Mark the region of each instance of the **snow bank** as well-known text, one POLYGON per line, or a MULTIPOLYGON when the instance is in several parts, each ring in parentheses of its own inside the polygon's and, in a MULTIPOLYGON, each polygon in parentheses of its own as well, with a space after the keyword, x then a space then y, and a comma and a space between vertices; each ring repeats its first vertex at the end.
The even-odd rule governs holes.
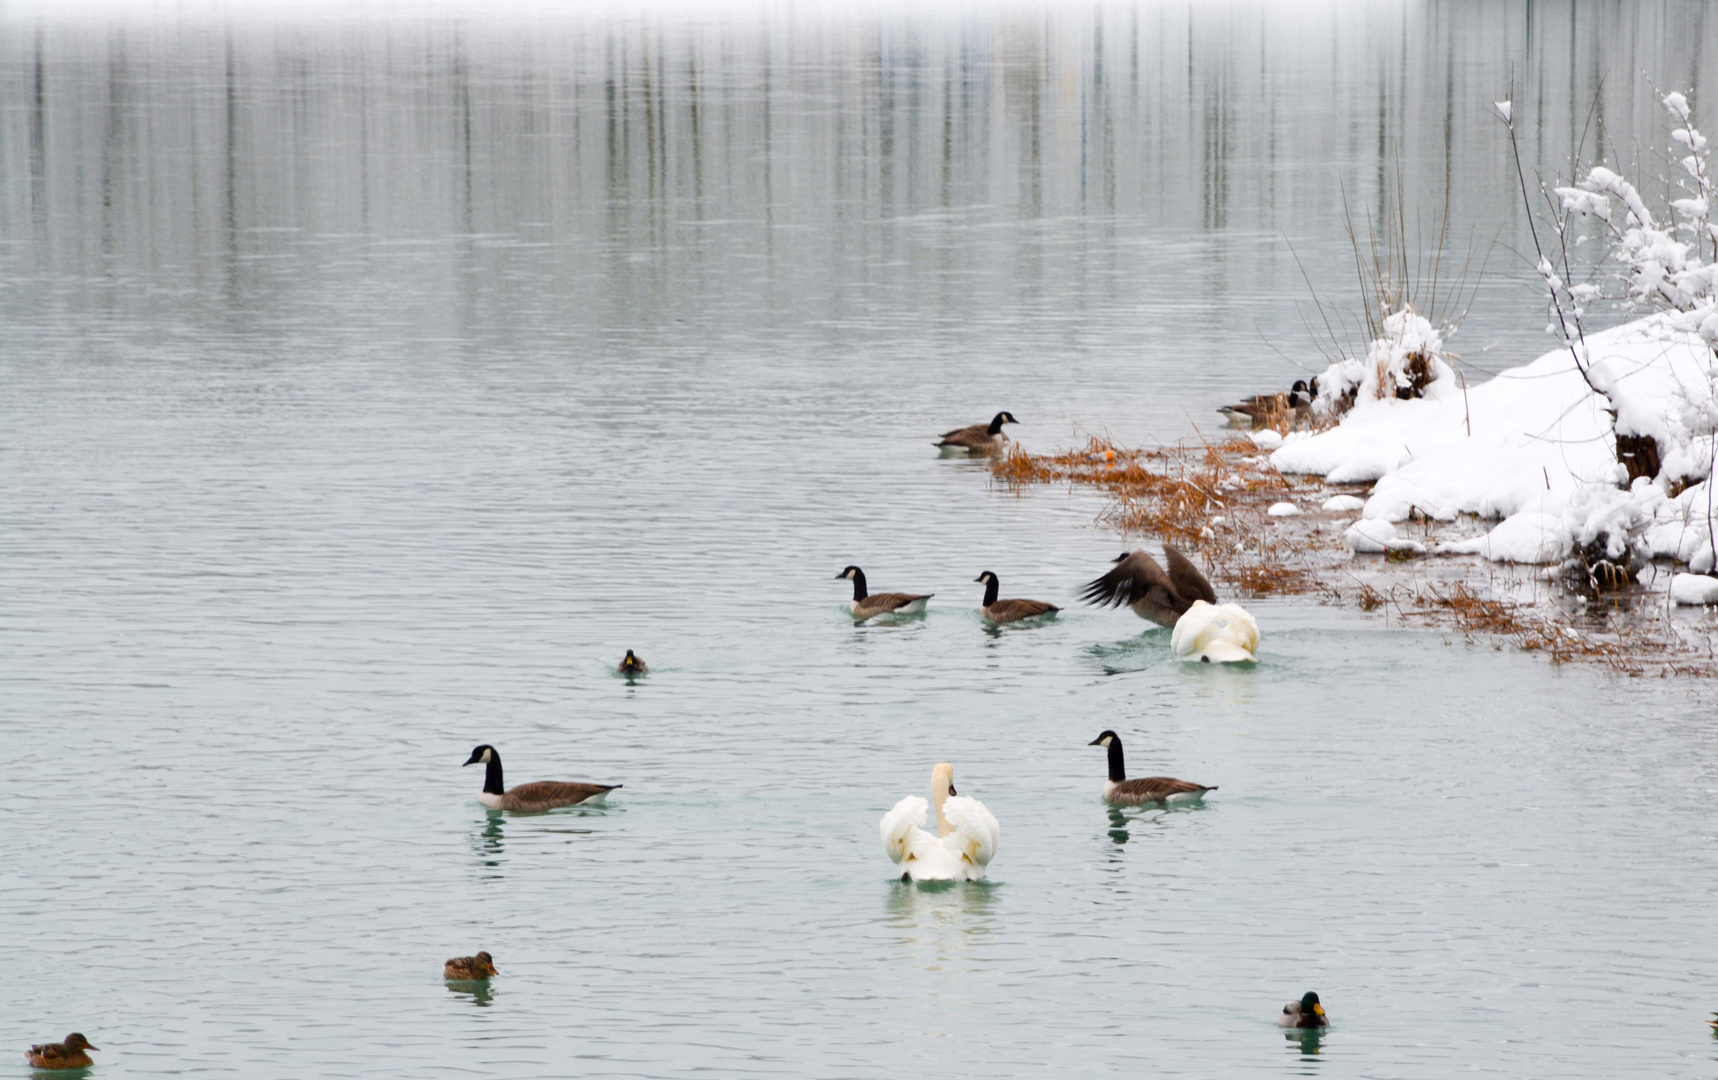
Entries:
MULTIPOLYGON (((1502 521, 1482 538, 1438 547, 1439 552, 1478 554, 1497 561, 1554 562, 1599 538, 1615 546, 1628 540, 1645 548, 1637 554, 1670 557, 1700 572, 1713 567, 1708 512, 1713 438, 1705 418, 1713 414, 1715 366, 1711 349, 1696 333, 1678 329, 1663 315, 1655 315, 1585 339, 1595 382, 1608 388, 1627 430, 1653 435, 1666 454, 1658 477, 1621 489, 1627 471, 1616 461, 1609 401, 1593 392, 1563 348, 1464 391, 1438 358, 1421 397, 1404 401, 1386 392, 1396 373, 1389 361, 1404 347, 1375 344, 1367 365, 1345 360, 1320 379, 1330 384, 1358 375, 1354 404, 1334 429, 1290 435, 1270 459, 1282 472, 1323 475, 1331 483, 1376 480, 1362 513, 1364 521, 1401 522, 1414 510, 1444 522, 1466 513, 1502 521)), ((1377 550, 1395 535, 1349 530, 1355 550, 1377 550)), ((1436 349, 1437 342, 1413 339, 1413 349, 1436 349)))
POLYGON ((1672 601, 1679 605, 1697 606, 1702 605, 1718 605, 1718 578, 1692 574, 1678 574, 1673 577, 1669 591, 1672 601))

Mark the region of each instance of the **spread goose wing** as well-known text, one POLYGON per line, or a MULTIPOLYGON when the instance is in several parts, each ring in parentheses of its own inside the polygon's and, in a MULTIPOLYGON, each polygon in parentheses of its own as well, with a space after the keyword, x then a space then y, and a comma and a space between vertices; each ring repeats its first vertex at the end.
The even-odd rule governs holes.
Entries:
POLYGON ((1167 600, 1172 590, 1170 577, 1146 551, 1136 550, 1120 561, 1107 573, 1087 584, 1080 597, 1088 603, 1100 606, 1127 606, 1145 599, 1157 590, 1159 600, 1167 600))
POLYGON ((1217 597, 1209 581, 1194 563, 1177 548, 1165 541, 1162 546, 1168 563, 1168 579, 1175 593, 1185 602, 1202 599, 1211 604, 1217 604, 1217 597))

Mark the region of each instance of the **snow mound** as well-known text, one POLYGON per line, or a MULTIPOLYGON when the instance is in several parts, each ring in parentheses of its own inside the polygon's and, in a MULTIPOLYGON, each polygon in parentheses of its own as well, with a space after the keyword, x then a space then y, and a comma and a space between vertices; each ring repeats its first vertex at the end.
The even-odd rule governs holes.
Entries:
POLYGON ((1352 495, 1339 494, 1330 497, 1321 505, 1321 509, 1328 512, 1345 512, 1359 510, 1364 506, 1364 500, 1352 495))
MULTIPOLYGON (((1654 436, 1667 452, 1657 480, 1640 480, 1628 491, 1619 486, 1626 474, 1614 455, 1613 423, 1605 398, 1591 390, 1564 348, 1463 391, 1434 354, 1436 378, 1425 384, 1423 397, 1403 400, 1377 392, 1393 377, 1390 364, 1344 362, 1361 370, 1353 405, 1336 427, 1284 443, 1269 459, 1283 472, 1322 475, 1330 482, 1377 481, 1363 508, 1363 522, 1348 530, 1349 545, 1359 552, 1386 549, 1391 536, 1366 522, 1398 523, 1415 511, 1447 522, 1465 513, 1501 521, 1485 538, 1438 546, 1440 552, 1478 554, 1491 559, 1537 563, 1556 561, 1599 538, 1636 537, 1644 549, 1638 554, 1673 558, 1700 572, 1712 568, 1707 475, 1713 443, 1706 417, 1716 406, 1709 390, 1718 374, 1712 351, 1699 336, 1658 314, 1585 338, 1593 374, 1618 403, 1617 427, 1654 436)), ((1396 340, 1376 342, 1369 358, 1393 359, 1432 346, 1424 327, 1399 325, 1396 340)))
POLYGON ((1250 433, 1250 438, 1257 448, 1264 451, 1274 451, 1283 445, 1284 439, 1281 433, 1269 428, 1265 428, 1255 432, 1250 433))
POLYGON ((1286 517, 1299 515, 1301 511, 1294 503, 1285 501, 1272 504, 1267 510, 1267 514, 1272 517, 1286 517))
POLYGON ((1718 578, 1695 574, 1679 573, 1673 577, 1670 587, 1670 598, 1678 605, 1698 606, 1703 605, 1718 605, 1718 578))

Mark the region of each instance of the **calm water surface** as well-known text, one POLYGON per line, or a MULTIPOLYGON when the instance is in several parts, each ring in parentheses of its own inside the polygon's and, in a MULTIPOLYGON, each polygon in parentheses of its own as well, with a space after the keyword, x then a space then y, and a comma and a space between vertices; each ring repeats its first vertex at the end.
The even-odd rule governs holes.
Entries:
POLYGON ((1302 326, 1308 284, 1339 294, 1350 272, 1341 197, 1375 213, 1398 171, 1407 202, 1431 208, 1452 188, 1455 233, 1503 243, 1459 341, 1477 376, 1543 349, 1512 178, 1489 106, 1514 79, 1530 160, 1556 170, 1591 114, 1610 147, 1659 142, 1648 75, 1697 92, 1718 72, 1718 25, 1695 6, 1474 5, 961 10, 947 15, 778 8, 600 18, 378 14, 361 18, 0 12, 0 852, 0 1047, 88 1032, 105 1075, 651 1076, 1112 1075, 1718 1077, 1718 1045, 1701 1021, 1718 1003, 1718 713, 1711 688, 1562 669, 1303 601, 1255 603, 1267 649, 1253 672, 1180 668, 1132 615, 1073 608, 1044 628, 986 630, 973 577, 994 569, 1009 593, 1064 603, 1121 548, 1085 495, 997 492, 982 469, 934 458, 932 435, 1009 407, 1036 448, 1104 427, 1131 441, 1182 438, 1224 400, 1323 364, 1302 326), (1003 822, 990 884, 938 891, 896 884, 875 821, 944 759, 1003 822), (478 741, 500 746, 510 778, 625 782, 608 808, 512 819, 484 812, 465 756, 478 741), (1100 804, 1103 727, 1123 732, 1132 768, 1222 785, 1203 810, 1121 817, 1100 804), (849 561, 881 588, 937 592, 924 619, 854 628, 842 615, 849 561), (1320 1042, 1284 1039, 1273 1013, 1310 987, 1338 1021, 1320 1042), (485 947, 503 974, 482 994, 442 983, 440 961, 485 947), (629 646, 656 670, 636 685, 610 674, 629 646))

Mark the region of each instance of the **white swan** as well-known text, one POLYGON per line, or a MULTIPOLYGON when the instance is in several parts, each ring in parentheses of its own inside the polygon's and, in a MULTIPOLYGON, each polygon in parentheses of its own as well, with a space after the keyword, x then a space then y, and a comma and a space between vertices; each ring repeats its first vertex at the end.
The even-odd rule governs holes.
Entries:
POLYGON ((944 762, 933 768, 933 788, 938 832, 934 835, 921 827, 926 823, 927 803, 921 796, 905 796, 880 821, 880 834, 890 860, 903 867, 903 877, 916 881, 944 880, 965 881, 982 879, 999 841, 999 824, 993 815, 976 799, 958 796, 952 784, 952 766, 944 762))
POLYGON ((1236 604, 1216 605, 1197 599, 1175 624, 1171 643, 1173 655, 1182 661, 1213 662, 1254 662, 1259 639, 1258 627, 1252 616, 1236 604))

